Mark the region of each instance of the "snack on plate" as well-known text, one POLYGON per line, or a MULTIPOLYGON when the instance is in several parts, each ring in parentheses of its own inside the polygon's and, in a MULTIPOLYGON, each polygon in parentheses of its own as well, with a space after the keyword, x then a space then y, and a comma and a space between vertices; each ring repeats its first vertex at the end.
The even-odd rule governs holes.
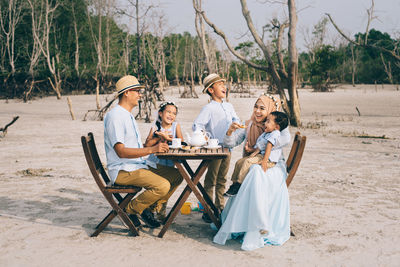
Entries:
POLYGON ((186 150, 190 150, 191 148, 191 146, 187 145, 185 146, 184 144, 181 148, 181 149, 186 150))

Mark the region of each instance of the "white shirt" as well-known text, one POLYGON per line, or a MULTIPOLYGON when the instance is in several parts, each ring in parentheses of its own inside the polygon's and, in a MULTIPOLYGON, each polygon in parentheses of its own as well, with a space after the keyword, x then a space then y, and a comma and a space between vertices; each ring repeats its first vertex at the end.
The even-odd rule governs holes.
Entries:
POLYGON ((145 158, 141 157, 137 158, 120 158, 114 150, 114 145, 117 143, 121 143, 128 148, 143 148, 143 143, 142 145, 139 129, 134 117, 130 112, 119 105, 117 105, 107 113, 104 119, 104 137, 105 149, 107 160, 107 168, 112 183, 114 184, 119 171, 122 170, 130 172, 140 169, 148 169, 145 158))
POLYGON ((219 143, 223 143, 224 137, 228 129, 232 122, 239 122, 240 120, 236 114, 232 105, 224 101, 220 103, 213 100, 203 107, 198 116, 195 120, 192 127, 192 131, 200 130, 204 130, 210 133, 211 138, 215 138, 219 140, 219 143))

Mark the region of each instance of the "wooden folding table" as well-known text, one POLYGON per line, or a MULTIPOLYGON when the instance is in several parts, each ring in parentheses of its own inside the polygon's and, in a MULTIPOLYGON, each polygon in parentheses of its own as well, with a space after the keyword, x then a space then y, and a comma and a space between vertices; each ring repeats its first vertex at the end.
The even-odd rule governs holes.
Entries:
POLYGON ((213 160, 222 159, 228 156, 230 152, 228 148, 221 147, 214 149, 204 148, 186 149, 188 150, 180 149, 171 149, 165 153, 157 153, 156 155, 161 159, 168 159, 173 160, 176 166, 183 177, 187 185, 181 194, 166 218, 164 226, 159 233, 158 237, 162 238, 192 191, 203 206, 205 211, 209 216, 218 229, 221 225, 219 218, 219 211, 214 204, 205 191, 203 187, 199 182, 201 177, 207 169, 209 163, 213 160), (194 173, 187 162, 187 160, 202 160, 194 173))

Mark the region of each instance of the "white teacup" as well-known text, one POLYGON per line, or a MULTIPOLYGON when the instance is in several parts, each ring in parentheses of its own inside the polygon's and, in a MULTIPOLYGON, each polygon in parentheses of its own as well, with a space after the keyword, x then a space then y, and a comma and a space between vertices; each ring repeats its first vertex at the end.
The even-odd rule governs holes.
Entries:
POLYGON ((208 147, 217 147, 219 143, 218 139, 209 139, 208 142, 208 147))
POLYGON ((173 138, 172 141, 172 145, 170 146, 177 148, 181 146, 181 139, 179 138, 173 138))

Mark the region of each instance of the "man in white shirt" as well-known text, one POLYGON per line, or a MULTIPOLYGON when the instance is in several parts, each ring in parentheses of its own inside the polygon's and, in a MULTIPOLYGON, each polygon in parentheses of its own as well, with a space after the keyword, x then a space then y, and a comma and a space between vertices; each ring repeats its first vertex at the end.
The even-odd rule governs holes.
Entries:
POLYGON ((176 168, 152 164, 146 161, 145 156, 158 152, 167 152, 169 148, 166 143, 159 143, 151 147, 143 147, 139 130, 135 119, 131 112, 133 108, 137 106, 143 90, 144 86, 140 85, 136 77, 128 75, 121 78, 116 85, 117 94, 119 98, 119 104, 106 114, 104 121, 104 138, 107 161, 107 167, 112 183, 120 185, 132 185, 145 188, 145 191, 140 194, 127 205, 126 211, 135 226, 140 226, 139 216, 146 225, 151 228, 155 228, 160 226, 160 222, 154 218, 153 212, 158 210, 162 205, 170 197, 182 180, 182 176, 176 168))

